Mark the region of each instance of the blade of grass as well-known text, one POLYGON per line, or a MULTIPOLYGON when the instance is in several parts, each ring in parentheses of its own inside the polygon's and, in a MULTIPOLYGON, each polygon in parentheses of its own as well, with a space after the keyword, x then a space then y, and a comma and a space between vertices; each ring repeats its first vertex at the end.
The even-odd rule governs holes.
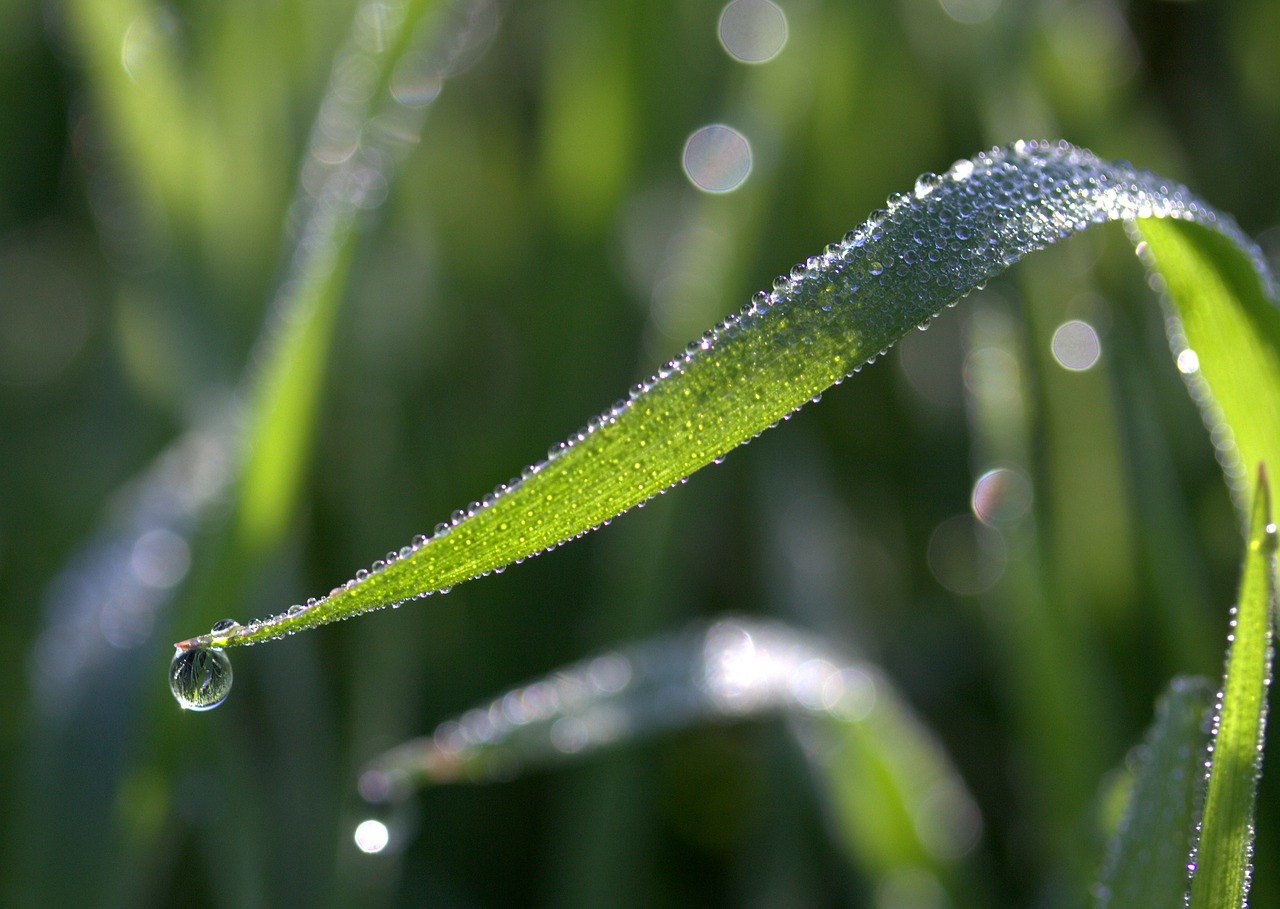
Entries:
POLYGON ((1156 720, 1133 758, 1134 769, 1127 801, 1109 845, 1094 893, 1095 908, 1113 907, 1177 906, 1186 891, 1186 857, 1194 827, 1207 739, 1205 721, 1212 702, 1212 689, 1207 679, 1175 678, 1156 704, 1156 720))
POLYGON ((586 758, 595 751, 676 729, 780 713, 795 721, 792 726, 822 784, 836 837, 852 862, 875 880, 909 868, 946 880, 954 876, 955 862, 975 844, 983 827, 979 810, 941 745, 876 666, 847 659, 785 624, 726 617, 706 627, 592 657, 514 690, 438 726, 432 735, 406 742, 375 758, 361 775, 360 791, 370 802, 402 803, 417 786, 508 780, 537 769, 586 758))
POLYGON ((1269 688, 1273 663, 1272 622, 1276 607, 1276 562, 1277 530, 1272 518, 1269 486, 1265 469, 1260 467, 1243 564, 1238 604, 1234 613, 1222 687, 1215 705, 1204 811, 1197 843, 1192 852, 1189 909, 1223 909, 1246 906, 1252 872, 1255 803, 1262 759, 1269 688))
POLYGON ((1280 311, 1274 302, 1275 290, 1265 278, 1259 281, 1258 261, 1226 236, 1189 222, 1145 220, 1135 224, 1139 254, 1148 268, 1158 273, 1171 314, 1169 329, 1178 365, 1203 413, 1243 522, 1249 520, 1250 472, 1258 464, 1280 464, 1280 311))
POLYGON ((896 195, 864 224, 775 282, 772 293, 761 293, 739 315, 722 322, 623 401, 549 452, 548 458, 438 528, 432 539, 422 536, 321 598, 271 618, 179 642, 178 649, 249 645, 436 592, 560 545, 659 493, 763 431, 880 355, 912 327, 924 323, 1025 255, 1095 223, 1162 217, 1194 220, 1218 230, 1242 249, 1255 250, 1234 224, 1180 187, 1129 165, 1108 163, 1070 145, 1020 142, 955 164, 946 176, 922 175, 911 194, 896 195))

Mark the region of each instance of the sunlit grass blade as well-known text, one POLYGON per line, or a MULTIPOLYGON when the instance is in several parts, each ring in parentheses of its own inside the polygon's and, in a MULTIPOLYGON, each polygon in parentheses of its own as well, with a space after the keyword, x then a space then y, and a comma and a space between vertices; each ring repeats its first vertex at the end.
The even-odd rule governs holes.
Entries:
POLYGON ((1256 260, 1225 236, 1186 222, 1146 220, 1136 223, 1136 232, 1146 243, 1138 248, 1148 266, 1156 271, 1167 290, 1166 298, 1175 315, 1170 325, 1179 370, 1186 376, 1210 431, 1243 521, 1248 517, 1252 469, 1258 464, 1280 464, 1280 313, 1269 278, 1258 273, 1256 260))
POLYGON ((1276 608, 1276 562, 1277 532, 1272 516, 1266 469, 1259 469, 1237 606, 1234 612, 1224 678, 1215 709, 1211 738, 1207 788, 1199 837, 1191 856, 1190 909, 1233 909, 1246 906, 1252 874, 1255 803, 1261 767, 1273 656, 1273 619, 1276 608))
POLYGON ((941 879, 980 836, 982 816, 944 750, 877 667, 843 657, 808 636, 782 624, 727 617, 707 626, 592 657, 508 692, 438 727, 432 735, 404 743, 373 760, 361 776, 360 792, 373 803, 403 801, 417 786, 507 780, 531 771, 582 759, 604 747, 619 745, 670 730, 774 714, 789 717, 820 782, 837 839, 855 866, 876 878, 906 869, 941 879))
POLYGON ((1203 759, 1207 742, 1205 723, 1212 701, 1213 688, 1206 679, 1182 677, 1173 680, 1156 705, 1156 719, 1144 742, 1131 757, 1132 771, 1126 803, 1109 844, 1094 892, 1095 909, 1139 909, 1150 906, 1176 907, 1184 897, 1187 882, 1186 859, 1191 842, 1203 779, 1203 759))
POLYGON ((423 535, 328 594, 272 618, 182 641, 179 648, 252 644, 439 591, 560 545, 663 491, 769 427, 876 358, 914 326, 923 324, 1026 254, 1096 223, 1158 217, 1190 219, 1218 229, 1243 249, 1254 249, 1232 223, 1182 188, 1127 164, 1108 163, 1067 144, 1018 143, 956 163, 944 176, 928 174, 836 244, 777 279, 772 292, 759 294, 741 313, 722 322, 619 403, 548 453, 548 458, 441 524, 431 539, 423 535))

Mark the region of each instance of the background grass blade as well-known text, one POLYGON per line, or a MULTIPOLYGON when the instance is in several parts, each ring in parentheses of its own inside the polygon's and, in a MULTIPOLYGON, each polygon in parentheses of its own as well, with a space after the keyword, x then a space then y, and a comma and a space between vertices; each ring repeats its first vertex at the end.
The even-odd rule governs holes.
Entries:
POLYGON ((382 203, 393 166, 416 141, 427 104, 401 104, 392 92, 392 74, 410 58, 431 56, 437 23, 432 0, 413 0, 389 15, 381 6, 366 3, 357 10, 353 29, 333 74, 303 165, 295 213, 301 228, 288 273, 275 302, 271 323, 263 333, 245 393, 248 416, 243 449, 246 458, 237 501, 236 543, 239 550, 251 554, 276 545, 294 509, 297 492, 306 474, 306 441, 311 439, 339 305, 344 298, 352 253, 367 213, 382 203))
POLYGON ((1219 215, 1184 189, 1129 165, 1108 163, 1071 146, 1020 142, 955 164, 945 176, 923 174, 910 194, 900 194, 842 241, 776 280, 773 293, 760 293, 742 313, 716 326, 631 395, 549 452, 548 458, 439 527, 433 538, 421 536, 322 598, 216 636, 205 634, 180 643, 177 647, 250 645, 439 591, 559 545, 659 493, 763 431, 880 355, 914 326, 921 325, 1026 254, 1097 222, 1156 217, 1195 219, 1218 229, 1242 248, 1252 248, 1230 219, 1219 215))
POLYGON ((805 634, 782 623, 725 617, 709 625, 623 647, 564 667, 440 724, 432 734, 400 745, 373 759, 361 775, 360 790, 369 802, 401 804, 420 786, 508 781, 537 770, 579 762, 607 747, 630 745, 660 733, 780 714, 787 717, 819 782, 823 811, 849 861, 877 885, 905 875, 936 889, 955 883, 959 860, 977 844, 982 828, 980 811, 944 749, 877 666, 846 658, 805 634))
POLYGON ((433 734, 396 747, 371 761, 362 779, 363 792, 399 797, 418 785, 501 780, 567 761, 579 760, 603 748, 634 741, 666 731, 709 723, 741 720, 771 713, 866 714, 874 703, 881 686, 890 684, 876 668, 834 654, 811 637, 782 623, 728 616, 674 635, 665 635, 593 656, 500 695, 487 704, 441 724, 433 734))
POLYGON ((1186 862, 1203 782, 1203 757, 1207 742, 1206 717, 1211 706, 1213 690, 1209 681, 1198 677, 1175 678, 1157 703, 1155 721, 1142 745, 1130 759, 1127 801, 1110 841, 1093 895, 1096 909, 1122 909, 1156 906, 1177 906, 1186 893, 1186 862))
POLYGON ((1246 906, 1251 882, 1256 794, 1261 770, 1269 688, 1272 676, 1272 623, 1276 607, 1276 528, 1272 520, 1270 493, 1265 470, 1260 469, 1250 522, 1248 540, 1223 681, 1214 714, 1206 797, 1199 838, 1191 856, 1190 909, 1224 909, 1246 906))

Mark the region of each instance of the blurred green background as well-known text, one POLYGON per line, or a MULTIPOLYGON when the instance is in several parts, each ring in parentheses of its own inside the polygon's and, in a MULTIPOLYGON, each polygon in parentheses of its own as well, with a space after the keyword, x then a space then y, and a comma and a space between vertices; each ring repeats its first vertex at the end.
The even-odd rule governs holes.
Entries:
MULTIPOLYGON (((303 455, 281 529, 244 553, 228 528, 248 504, 217 488, 218 460, 190 455, 261 353, 267 310, 289 271, 306 146, 357 11, 351 2, 81 0, 0 2, 0 808, 0 901, 13 906, 687 906, 1085 906, 1103 779, 1141 738, 1157 694, 1175 673, 1219 674, 1241 540, 1210 441, 1169 357, 1161 313, 1119 228, 1096 230, 1029 260, 776 431, 603 532, 439 598, 236 654, 237 690, 211 715, 180 713, 163 682, 171 644, 226 616, 245 621, 323 592, 512 476, 794 263, 818 252, 922 173, 1014 138, 1061 137, 1185 182, 1280 255, 1280 4, 1241 2, 781 1, 787 44, 765 63, 736 61, 718 38, 721 2, 551 0, 483 6, 413 149, 383 170, 385 201, 361 219, 330 348, 318 352, 318 414, 292 441, 303 455), (728 611, 781 617, 885 668, 947 749, 983 812, 983 836, 944 890, 885 878, 842 852, 813 771, 781 723, 763 721, 685 733, 507 784, 429 790, 415 800, 416 832, 394 855, 361 856, 350 835, 363 813, 353 783, 363 761, 518 682, 598 650, 728 611), (686 138, 713 123, 729 124, 751 143, 751 173, 731 193, 702 193, 681 168, 686 138), (1102 355, 1087 371, 1063 369, 1050 342, 1064 320, 1088 322, 1102 355), (974 481, 1001 466, 1015 493, 987 525, 974 521, 974 481), (151 534, 137 516, 190 512, 194 488, 213 495, 190 532, 151 534), (138 486, 166 450, 167 481, 138 486)), ((1280 902, 1280 768, 1273 758, 1262 791, 1254 903, 1280 902)))

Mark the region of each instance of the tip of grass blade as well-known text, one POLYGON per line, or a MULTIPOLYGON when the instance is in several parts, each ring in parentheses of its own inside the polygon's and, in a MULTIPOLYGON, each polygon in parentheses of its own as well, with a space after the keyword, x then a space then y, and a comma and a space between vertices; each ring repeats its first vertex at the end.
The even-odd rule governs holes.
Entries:
POLYGON ((1272 670, 1272 623, 1276 601, 1276 527, 1272 519, 1269 485, 1265 465, 1259 465, 1242 572, 1239 599, 1229 639, 1225 673, 1212 724, 1206 794, 1200 834, 1189 861, 1190 874, 1189 909, 1220 909, 1246 906, 1252 874, 1255 805, 1264 741, 1268 692, 1272 670))

